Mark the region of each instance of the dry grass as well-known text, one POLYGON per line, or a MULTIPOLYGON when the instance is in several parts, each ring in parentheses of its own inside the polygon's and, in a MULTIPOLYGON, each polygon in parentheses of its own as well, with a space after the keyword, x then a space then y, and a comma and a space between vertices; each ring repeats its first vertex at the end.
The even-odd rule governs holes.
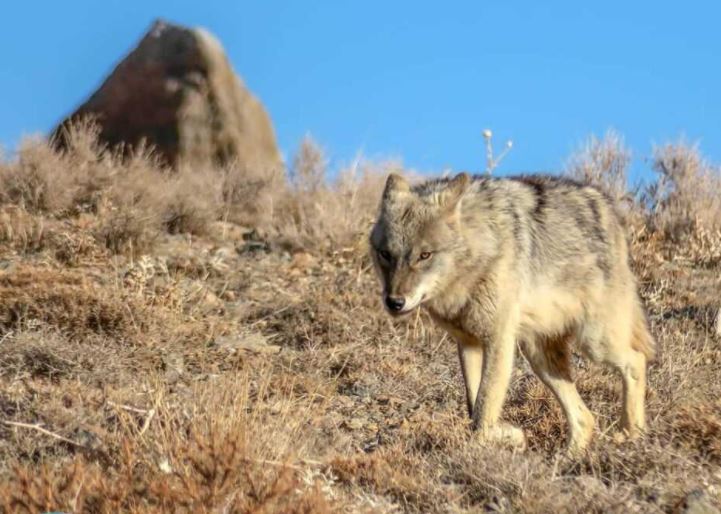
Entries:
POLYGON ((677 242, 700 227, 715 229, 721 228, 721 199, 717 193, 721 184, 721 168, 714 167, 701 156, 697 147, 688 145, 682 141, 654 148, 653 170, 659 175, 658 180, 647 188, 645 196, 653 215, 654 228, 664 232, 666 236, 677 242))
MULTIPOLYGON (((635 265, 662 354, 650 370, 649 435, 637 443, 613 440, 621 384, 615 376, 579 361, 577 376, 580 391, 598 417, 599 432, 587 456, 572 462, 559 456, 566 430, 559 407, 519 358, 504 416, 528 432, 530 448, 521 454, 477 443, 465 419, 455 347, 424 315, 393 322, 380 310, 376 282, 365 256, 364 237, 374 213, 385 166, 356 162, 331 185, 272 187, 250 176, 245 187, 241 170, 167 170, 156 167, 146 152, 124 159, 102 152, 85 128, 77 133, 78 144, 60 156, 36 141, 23 148, 19 160, 1 162, 0 263, 0 503, 6 512, 463 512, 672 512, 692 490, 702 490, 711 503, 719 504, 721 451, 721 343, 712 335, 720 281, 716 219, 690 211, 694 224, 684 226, 686 244, 678 245, 667 221, 690 212, 667 192, 646 209, 636 202, 629 217, 635 265)), ((612 159, 613 181, 619 180, 622 160, 612 159)), ((577 161, 578 169, 606 168, 577 161)))
POLYGON ((565 172, 568 176, 582 182, 591 183, 602 189, 617 201, 627 196, 628 192, 628 169, 632 156, 623 139, 616 131, 609 130, 601 140, 592 135, 584 144, 568 161, 565 172))

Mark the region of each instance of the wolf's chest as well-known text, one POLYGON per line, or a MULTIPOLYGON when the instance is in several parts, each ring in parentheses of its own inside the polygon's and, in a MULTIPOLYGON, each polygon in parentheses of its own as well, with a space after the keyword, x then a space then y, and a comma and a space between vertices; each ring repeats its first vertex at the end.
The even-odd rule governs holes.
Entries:
POLYGON ((490 322, 480 322, 464 311, 453 317, 445 316, 428 308, 428 311, 435 323, 446 331, 453 339, 466 345, 480 345, 490 334, 490 322))

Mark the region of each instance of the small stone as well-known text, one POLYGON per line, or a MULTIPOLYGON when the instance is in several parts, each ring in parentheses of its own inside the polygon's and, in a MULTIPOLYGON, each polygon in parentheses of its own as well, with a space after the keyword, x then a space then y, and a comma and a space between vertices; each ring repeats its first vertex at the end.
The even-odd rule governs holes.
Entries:
POLYGON ((240 254, 251 254, 266 253, 270 253, 271 249, 269 243, 260 241, 247 241, 242 245, 237 247, 236 251, 240 254))
POLYGON ((200 303, 205 309, 212 310, 216 309, 221 308, 223 304, 221 300, 214 293, 210 291, 205 291, 205 292, 200 303))
POLYGON ((173 470, 167 458, 163 458, 159 463, 158 465, 161 472, 165 474, 169 474, 173 472, 173 470))
POLYGON ((350 394, 365 400, 371 401, 374 392, 370 386, 366 384, 359 382, 354 382, 350 389, 350 394))
POLYGON ((236 351, 245 351, 264 354, 274 354, 280 352, 280 346, 274 345, 270 345, 267 340, 262 334, 256 333, 251 333, 232 336, 226 336, 216 339, 215 344, 219 347, 227 350, 233 353, 236 351))
POLYGON ((291 266, 296 269, 301 270, 308 270, 313 267, 314 267, 317 262, 317 260, 314 256, 309 253, 305 252, 297 252, 292 257, 291 266))
POLYGON ((168 384, 173 384, 179 381, 185 371, 184 364, 184 357, 180 354, 170 353, 163 356, 163 362, 165 369, 165 379, 168 384))
POLYGON ((351 430, 359 430, 363 428, 365 424, 364 420, 360 418, 352 418, 349 420, 347 420, 343 422, 343 426, 348 429, 351 430))
POLYGON ((489 502, 484 505, 484 512, 492 512, 499 513, 510 512, 510 501, 506 497, 502 496, 493 496, 489 502))
POLYGON ((336 398, 337 402, 341 404, 340 407, 343 408, 348 408, 353 407, 355 403, 353 400, 346 396, 340 396, 336 398))
POLYGON ((230 290, 227 290, 223 292, 221 296, 222 300, 226 301, 227 302, 233 302, 237 300, 237 295, 234 291, 230 290))
POLYGON ((376 434, 375 436, 365 441, 364 442, 362 447, 364 452, 369 453, 374 451, 380 446, 381 440, 380 434, 376 434))
POLYGON ((102 441, 98 435, 86 429, 79 428, 75 430, 73 436, 74 440, 81 444, 84 448, 97 451, 101 449, 104 446, 102 441))

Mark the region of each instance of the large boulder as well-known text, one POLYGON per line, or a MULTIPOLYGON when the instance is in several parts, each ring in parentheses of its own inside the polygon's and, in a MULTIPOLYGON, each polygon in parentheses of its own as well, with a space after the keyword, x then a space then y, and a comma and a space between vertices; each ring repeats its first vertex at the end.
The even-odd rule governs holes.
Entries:
POLYGON ((154 146, 159 156, 172 165, 182 162, 222 164, 232 162, 256 172, 276 172, 283 166, 270 118, 262 105, 248 90, 233 70, 219 41, 205 30, 180 27, 160 20, 155 23, 133 51, 121 61, 97 91, 54 130, 53 138, 60 147, 66 145, 64 125, 73 120, 90 117, 99 125, 101 141, 113 146, 121 144, 126 148, 136 146, 142 139, 154 146))

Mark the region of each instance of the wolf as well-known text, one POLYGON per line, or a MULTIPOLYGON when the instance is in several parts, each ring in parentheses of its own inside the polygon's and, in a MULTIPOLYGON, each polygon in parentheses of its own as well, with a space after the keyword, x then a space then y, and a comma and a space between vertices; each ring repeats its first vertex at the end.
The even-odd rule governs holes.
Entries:
POLYGON ((571 373, 571 352, 575 348, 595 362, 606 364, 618 371, 624 383, 620 426, 625 436, 636 437, 645 430, 645 398, 647 363, 655 357, 655 345, 629 262, 629 247, 623 218, 612 201, 598 189, 565 178, 537 175, 502 178, 474 176, 464 172, 452 178, 433 179, 413 186, 399 174, 392 173, 387 178, 377 218, 370 235, 370 253, 382 287, 382 301, 390 315, 403 316, 421 307, 456 341, 472 428, 486 441, 525 446, 523 430, 500 420, 518 346, 539 379, 550 389, 562 407, 568 426, 567 452, 581 453, 591 440, 596 421, 575 388, 571 373))

